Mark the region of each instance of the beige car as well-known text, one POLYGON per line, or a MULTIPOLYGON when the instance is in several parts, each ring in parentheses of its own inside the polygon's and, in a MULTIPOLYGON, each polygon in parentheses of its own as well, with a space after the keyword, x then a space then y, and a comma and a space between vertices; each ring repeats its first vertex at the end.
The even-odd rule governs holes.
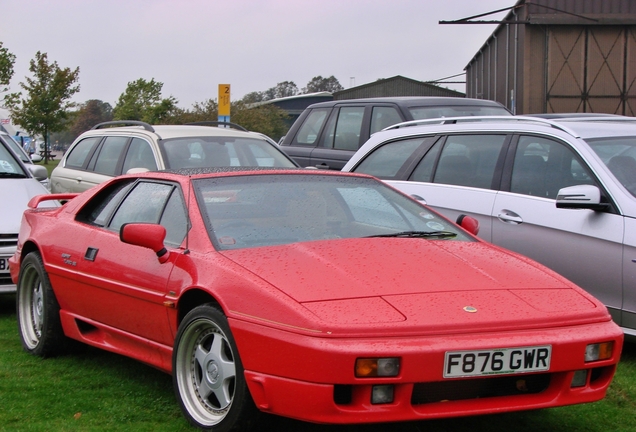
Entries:
POLYGON ((136 121, 116 121, 98 124, 90 130, 80 135, 73 143, 51 175, 50 183, 52 193, 82 192, 115 176, 128 173, 169 169, 222 167, 229 166, 286 168, 298 166, 274 144, 257 133, 232 128, 198 125, 153 125, 136 121))

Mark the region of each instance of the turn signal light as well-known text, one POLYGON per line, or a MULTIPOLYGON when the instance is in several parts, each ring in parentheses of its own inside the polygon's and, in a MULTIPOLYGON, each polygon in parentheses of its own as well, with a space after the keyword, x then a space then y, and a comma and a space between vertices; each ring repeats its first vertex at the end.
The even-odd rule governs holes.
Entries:
POLYGON ((608 359, 612 357, 613 351, 614 341, 607 342, 587 345, 585 353, 585 362, 590 362, 608 359))
POLYGON ((355 376, 364 378, 367 377, 392 377, 398 375, 400 367, 400 358, 360 358, 356 360, 355 369, 355 376))

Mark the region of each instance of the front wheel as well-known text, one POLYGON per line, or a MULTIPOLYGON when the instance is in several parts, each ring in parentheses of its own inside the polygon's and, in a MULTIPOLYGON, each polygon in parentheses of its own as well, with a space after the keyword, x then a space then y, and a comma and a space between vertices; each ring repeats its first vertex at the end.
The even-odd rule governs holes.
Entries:
POLYGON ((41 257, 38 252, 31 252, 23 259, 20 270, 17 287, 16 304, 16 310, 20 336, 23 348, 29 353, 42 357, 52 356, 62 353, 67 347, 67 340, 63 333, 59 314, 60 308, 52 288, 41 257))
POLYGON ((209 305, 203 305, 197 307, 188 313, 180 324, 173 349, 173 383, 177 399, 184 414, 191 424, 205 430, 221 432, 248 430, 256 418, 257 410, 252 400, 244 377, 242 364, 226 318, 218 309, 209 305))

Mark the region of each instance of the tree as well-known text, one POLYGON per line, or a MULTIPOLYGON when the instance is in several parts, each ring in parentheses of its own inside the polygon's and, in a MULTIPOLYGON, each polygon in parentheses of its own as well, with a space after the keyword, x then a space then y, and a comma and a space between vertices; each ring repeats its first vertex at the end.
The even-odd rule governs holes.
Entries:
POLYGON ((240 100, 246 104, 248 104, 261 102, 264 100, 264 96, 263 92, 259 92, 255 91, 247 94, 240 100))
POLYGON ((7 48, 3 47, 3 43, 0 41, 0 92, 4 92, 8 90, 8 86, 14 73, 15 55, 9 52, 7 48))
MULTIPOLYGON (((56 62, 49 64, 47 54, 37 51, 35 59, 31 60, 29 71, 33 74, 32 78, 26 78, 26 83, 20 83, 20 87, 27 92, 26 98, 21 98, 21 92, 9 94, 5 98, 5 103, 14 122, 19 124, 32 135, 41 135, 45 142, 45 149, 49 149, 49 133, 62 130, 65 126, 65 122, 69 114, 68 109, 75 105, 69 101, 72 96, 79 91, 79 85, 75 85, 79 77, 79 68, 72 70, 68 68, 61 69, 56 62)), ((48 163, 48 153, 45 153, 45 163, 48 163)))
POLYGON ((161 94, 163 83, 155 81, 154 78, 149 81, 141 79, 128 83, 125 92, 121 94, 113 112, 113 118, 116 120, 140 120, 152 124, 160 123, 175 113, 176 109, 177 100, 172 96, 162 99, 161 94))
POLYGON ((269 100, 277 98, 289 97, 298 94, 298 88, 294 82, 290 81, 285 81, 279 83, 275 86, 263 92, 264 100, 269 100))
POLYGON ((302 89, 302 93, 305 94, 319 92, 324 92, 324 91, 333 93, 344 89, 337 79, 333 75, 327 78, 323 78, 322 76, 317 76, 313 78, 307 84, 307 86, 302 89))
POLYGON ((75 137, 90 129, 95 125, 102 122, 113 120, 113 109, 109 103, 98 100, 88 100, 76 111, 74 120, 71 124, 70 129, 71 134, 75 137))

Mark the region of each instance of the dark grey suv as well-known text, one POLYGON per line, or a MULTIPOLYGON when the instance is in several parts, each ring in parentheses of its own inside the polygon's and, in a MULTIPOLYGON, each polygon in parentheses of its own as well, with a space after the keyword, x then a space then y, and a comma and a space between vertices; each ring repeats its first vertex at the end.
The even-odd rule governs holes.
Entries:
POLYGON ((479 99, 444 97, 387 97, 331 101, 310 105, 294 123, 288 133, 281 142, 281 149, 303 167, 312 166, 319 168, 340 170, 359 148, 374 133, 394 124, 405 121, 444 117, 502 115, 512 115, 507 109, 497 102, 479 99))

